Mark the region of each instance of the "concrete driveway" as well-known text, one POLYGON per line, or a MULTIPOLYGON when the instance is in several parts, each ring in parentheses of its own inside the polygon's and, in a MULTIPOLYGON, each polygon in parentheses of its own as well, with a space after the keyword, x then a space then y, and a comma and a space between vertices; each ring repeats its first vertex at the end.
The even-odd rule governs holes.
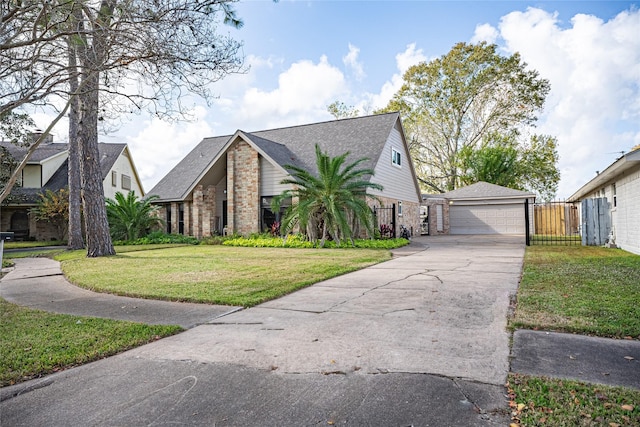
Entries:
POLYGON ((393 260, 320 283, 274 301, 216 319, 182 333, 108 359, 28 383, 2 389, 1 422, 13 425, 386 425, 444 426, 506 425, 508 418, 503 386, 508 372, 509 335, 505 329, 510 298, 517 290, 522 268, 525 240, 520 237, 490 236, 442 236, 415 239, 410 247, 401 249, 393 260))

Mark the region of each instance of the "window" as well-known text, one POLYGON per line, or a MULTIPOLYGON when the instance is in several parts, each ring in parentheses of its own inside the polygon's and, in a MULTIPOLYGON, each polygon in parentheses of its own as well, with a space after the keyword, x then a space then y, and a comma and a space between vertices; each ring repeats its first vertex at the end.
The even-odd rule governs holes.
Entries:
POLYGON ((115 187, 117 186, 117 173, 116 171, 112 171, 111 178, 112 176, 112 186, 115 187))
POLYGON ((123 174, 121 177, 122 181, 122 189, 127 190, 131 190, 131 178, 128 176, 123 174))
POLYGON ((401 153, 397 150, 394 148, 392 148, 392 164, 396 166, 401 167, 401 162, 402 164, 401 157, 401 153))
POLYGON ((403 210, 402 201, 398 201, 398 216, 402 216, 403 214, 403 210))
POLYGON ((617 194, 616 183, 612 184, 612 191, 613 203, 613 207, 617 207, 617 194))

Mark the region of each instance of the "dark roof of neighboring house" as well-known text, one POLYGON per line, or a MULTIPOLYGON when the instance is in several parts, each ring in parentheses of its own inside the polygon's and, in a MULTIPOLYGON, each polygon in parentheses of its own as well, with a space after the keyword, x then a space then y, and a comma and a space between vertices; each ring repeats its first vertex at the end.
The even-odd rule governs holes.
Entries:
MULTIPOLYGON (((399 118, 398 112, 375 115, 252 132, 237 131, 235 135, 244 137, 275 162, 282 167, 293 165, 315 173, 316 168, 315 144, 319 145, 322 151, 333 157, 351 152, 347 162, 366 157, 369 160, 360 164, 364 168, 374 169, 391 130, 399 118)), ((160 200, 184 200, 204 171, 208 169, 234 135, 229 135, 204 139, 148 193, 160 196, 160 200)))
POLYGON ((100 162, 102 174, 102 178, 105 179, 107 175, 120 155, 125 149, 128 146, 124 143, 99 143, 98 145, 100 157, 100 162))
MULTIPOLYGON (((30 164, 39 163, 58 154, 66 152, 68 149, 68 143, 42 143, 31 156, 28 162, 30 164)), ((27 147, 17 146, 9 142, 1 141, 0 145, 6 148, 13 158, 18 162, 27 154, 27 147)))
POLYGON ((470 200, 510 198, 520 198, 535 197, 535 194, 529 192, 517 190, 489 183, 481 181, 470 185, 438 195, 440 197, 452 200, 470 200))
MULTIPOLYGON (((46 190, 57 191, 68 185, 68 160, 65 160, 42 188, 25 188, 16 186, 12 189, 11 196, 19 203, 36 203, 38 200, 38 195, 46 190)), ((102 178, 105 179, 113 165, 127 145, 123 143, 99 143, 98 145, 100 156, 100 161, 102 178)), ((28 164, 35 164, 68 150, 68 143, 52 143, 48 144, 41 144, 35 151, 29 159, 28 164)), ((7 142, 1 141, 0 145, 4 146, 17 161, 20 161, 26 153, 26 148, 19 147, 7 142)))

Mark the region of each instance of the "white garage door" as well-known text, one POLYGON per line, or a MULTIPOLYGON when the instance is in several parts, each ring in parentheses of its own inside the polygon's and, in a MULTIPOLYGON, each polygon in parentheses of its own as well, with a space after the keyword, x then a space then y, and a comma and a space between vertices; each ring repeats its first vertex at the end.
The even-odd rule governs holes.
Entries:
POLYGON ((523 204, 470 205, 454 205, 450 205, 450 234, 525 234, 525 227, 524 208, 523 204))

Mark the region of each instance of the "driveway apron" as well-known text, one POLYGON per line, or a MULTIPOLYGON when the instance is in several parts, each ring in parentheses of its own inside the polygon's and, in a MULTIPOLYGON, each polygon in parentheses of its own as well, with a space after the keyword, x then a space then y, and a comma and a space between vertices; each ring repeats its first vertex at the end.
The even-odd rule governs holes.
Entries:
POLYGON ((384 372, 428 373, 494 384, 504 384, 508 369, 509 335, 506 329, 507 312, 511 294, 515 294, 521 273, 524 248, 520 238, 465 237, 437 237, 423 240, 428 249, 322 282, 284 297, 238 313, 220 318, 214 322, 134 351, 137 356, 236 364, 286 373, 351 372, 377 373, 384 372))
POLYGON ((173 423, 231 425, 296 425, 348 423, 352 425, 501 425, 507 420, 503 386, 508 372, 509 338, 506 325, 511 296, 516 293, 521 274, 525 240, 518 236, 436 236, 416 238, 410 247, 396 252, 393 260, 319 283, 281 298, 219 318, 176 335, 110 358, 104 366, 82 367, 51 377, 45 385, 30 384, 29 398, 20 391, 4 390, 3 413, 19 417, 21 408, 44 405, 49 416, 71 416, 71 403, 59 400, 86 399, 83 410, 93 407, 92 425, 156 424, 173 423), (145 412, 160 408, 173 412, 158 422, 158 415, 145 417, 145 412), (124 419, 112 420, 114 409, 124 419), (112 394, 115 389, 123 391, 118 398, 112 394))

